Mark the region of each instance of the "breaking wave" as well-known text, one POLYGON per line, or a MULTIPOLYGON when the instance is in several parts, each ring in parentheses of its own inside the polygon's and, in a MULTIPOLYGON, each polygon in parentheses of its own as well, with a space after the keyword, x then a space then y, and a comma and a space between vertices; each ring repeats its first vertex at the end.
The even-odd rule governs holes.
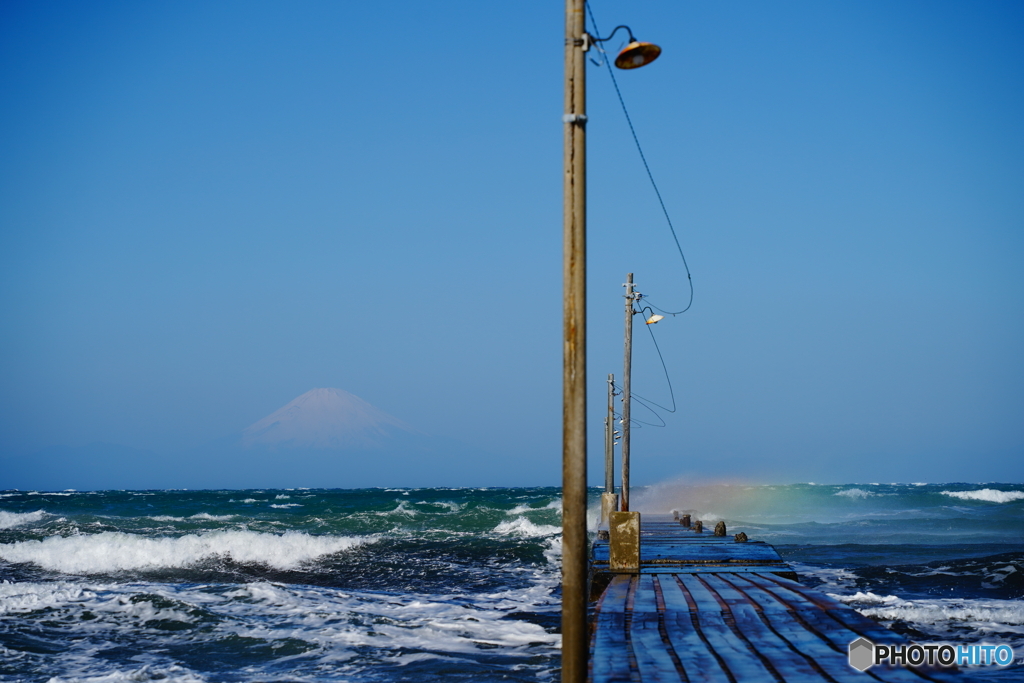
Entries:
POLYGON ((992 489, 982 489, 973 491, 942 491, 941 494, 964 500, 973 500, 997 503, 1005 503, 1024 499, 1024 491, 1003 491, 992 489))
POLYGON ((958 631, 965 631, 981 635, 990 634, 1016 634, 1015 641, 1024 633, 1024 604, 1017 600, 974 599, 968 600, 955 598, 923 599, 905 599, 892 595, 880 595, 870 592, 858 592, 852 595, 831 595, 835 598, 853 607, 862 614, 887 625, 898 623, 910 624, 916 629, 928 632, 933 636, 947 637, 958 631))
POLYGON ((213 515, 203 512, 186 517, 179 517, 164 515, 154 516, 148 517, 156 521, 164 521, 177 522, 190 520, 211 521, 225 522, 234 519, 236 515, 213 515))
POLYGON ((33 540, 0 545, 0 559, 15 563, 32 563, 46 569, 64 573, 95 574, 131 570, 187 567, 213 558, 226 558, 242 564, 263 564, 279 569, 293 569, 316 558, 359 546, 373 539, 341 536, 316 536, 294 531, 278 534, 238 530, 229 530, 173 537, 153 538, 121 532, 110 532, 33 540))
POLYGON ((38 511, 23 513, 0 511, 0 529, 7 529, 22 525, 39 521, 45 517, 47 513, 39 509, 38 511))
POLYGON ((847 489, 836 492, 834 495, 838 496, 847 497, 852 499, 865 498, 878 495, 872 492, 857 488, 850 488, 852 489, 847 489))
POLYGON ((494 529, 495 534, 524 537, 535 537, 555 535, 561 533, 561 527, 551 525, 537 524, 521 516, 512 520, 499 523, 494 529))

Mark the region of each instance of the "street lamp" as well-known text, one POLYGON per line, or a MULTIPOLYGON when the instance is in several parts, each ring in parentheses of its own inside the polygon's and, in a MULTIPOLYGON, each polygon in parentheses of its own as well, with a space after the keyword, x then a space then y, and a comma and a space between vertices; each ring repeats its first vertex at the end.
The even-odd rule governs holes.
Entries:
MULTIPOLYGON (((619 25, 605 38, 596 38, 589 36, 587 42, 597 44, 611 39, 619 29, 625 29, 629 36, 629 44, 619 53, 614 62, 616 67, 626 70, 642 67, 654 61, 661 53, 661 48, 653 43, 637 41, 627 25, 619 25)), ((585 52, 588 45, 584 45, 585 52)))
POLYGON ((585 683, 588 673, 588 651, 587 605, 588 597, 586 359, 586 94, 585 89, 586 71, 585 54, 590 47, 610 39, 619 29, 626 28, 630 41, 617 57, 614 64, 621 69, 639 68, 655 60, 662 50, 656 45, 637 41, 628 27, 619 25, 607 38, 595 38, 587 33, 585 23, 586 0, 565 0, 566 16, 564 41, 565 63, 563 210, 563 424, 562 488, 563 498, 562 619, 562 657, 561 680, 565 683, 585 683))

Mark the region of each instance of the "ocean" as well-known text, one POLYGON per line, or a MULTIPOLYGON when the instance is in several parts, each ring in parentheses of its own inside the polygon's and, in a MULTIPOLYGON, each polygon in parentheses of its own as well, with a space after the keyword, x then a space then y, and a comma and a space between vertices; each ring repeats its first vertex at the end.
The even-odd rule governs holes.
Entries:
MULTIPOLYGON (((556 488, 431 489, 427 489, 0 492, 0 681, 150 681, 558 681, 560 493, 556 488)), ((690 511, 706 522, 725 520, 730 530, 772 543, 806 581, 917 642, 1006 643, 1015 648, 1016 660, 1009 668, 971 668, 972 680, 999 681, 1024 680, 1024 486, 1000 484, 880 484, 771 486, 667 484, 634 490, 634 507, 650 513, 690 511)), ((592 512, 601 491, 594 488, 592 512)))

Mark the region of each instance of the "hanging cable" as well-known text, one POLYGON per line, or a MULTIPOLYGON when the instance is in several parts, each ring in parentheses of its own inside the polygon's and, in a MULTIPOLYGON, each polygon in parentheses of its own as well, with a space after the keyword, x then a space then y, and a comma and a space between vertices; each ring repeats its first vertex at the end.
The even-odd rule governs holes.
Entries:
MULTIPOLYGON (((664 358, 653 332, 653 324, 645 324, 653 342, 660 361, 670 394, 672 408, 665 407, 649 399, 640 398, 649 402, 658 407, 671 413, 676 412, 677 406, 674 396, 674 392, 671 381, 664 358)), ((651 310, 651 306, 644 306, 639 312, 643 318, 645 310, 651 310)), ((631 392, 632 397, 637 395, 631 392)))
MULTIPOLYGON (((643 425, 648 423, 643 423, 631 417, 630 424, 637 429, 642 428, 643 425)), ((613 418, 617 424, 621 425, 623 422, 621 414, 617 412, 613 412, 613 418)), ((616 439, 620 439, 621 435, 613 437, 616 439)), ((616 441, 614 445, 618 445, 620 441, 616 441)), ((659 426, 657 425, 648 425, 651 426, 659 426)))
MULTIPOLYGON (((638 403, 644 408, 648 410, 661 424, 657 425, 651 422, 645 422, 642 420, 638 420, 634 417, 630 417, 630 424, 637 424, 646 425, 649 427, 667 427, 665 420, 660 414, 648 405, 646 401, 639 397, 631 391, 630 398, 636 398, 638 403)), ((622 416, 615 414, 618 419, 618 423, 622 424, 623 420, 622 416)), ((615 386, 622 389, 616 382, 615 386)), ((657 408, 662 408, 659 404, 657 408)))
MULTIPOLYGON (((640 405, 649 411, 659 420, 661 424, 657 424, 643 421, 633 417, 630 418, 630 425, 643 425, 660 428, 668 426, 667 424, 660 414, 648 405, 643 400, 636 400, 640 405)), ((619 424, 623 422, 620 414, 616 412, 614 414, 619 424)), ((632 398, 637 398, 635 395, 631 394, 632 398)))
MULTIPOLYGON (((616 79, 610 61, 606 58, 602 60, 607 66, 608 71, 634 141, 642 162, 662 210, 685 269, 689 291, 689 300, 686 306, 678 311, 669 311, 650 304, 652 308, 668 315, 677 315, 688 311, 692 305, 694 294, 691 274, 677 235, 663 199, 646 159, 616 79)), ((586 2, 587 9, 595 35, 600 35, 590 2, 586 2)))

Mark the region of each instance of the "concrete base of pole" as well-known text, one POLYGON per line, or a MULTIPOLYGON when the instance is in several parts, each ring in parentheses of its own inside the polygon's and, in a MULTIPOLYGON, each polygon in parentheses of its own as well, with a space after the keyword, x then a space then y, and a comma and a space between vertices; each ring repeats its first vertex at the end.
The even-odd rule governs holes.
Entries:
POLYGON ((600 523, 602 524, 607 523, 610 519, 610 513, 618 511, 618 495, 614 493, 603 493, 601 499, 601 510, 600 523))
POLYGON ((638 572, 640 565, 640 512, 614 512, 610 514, 609 571, 614 572, 638 572))

